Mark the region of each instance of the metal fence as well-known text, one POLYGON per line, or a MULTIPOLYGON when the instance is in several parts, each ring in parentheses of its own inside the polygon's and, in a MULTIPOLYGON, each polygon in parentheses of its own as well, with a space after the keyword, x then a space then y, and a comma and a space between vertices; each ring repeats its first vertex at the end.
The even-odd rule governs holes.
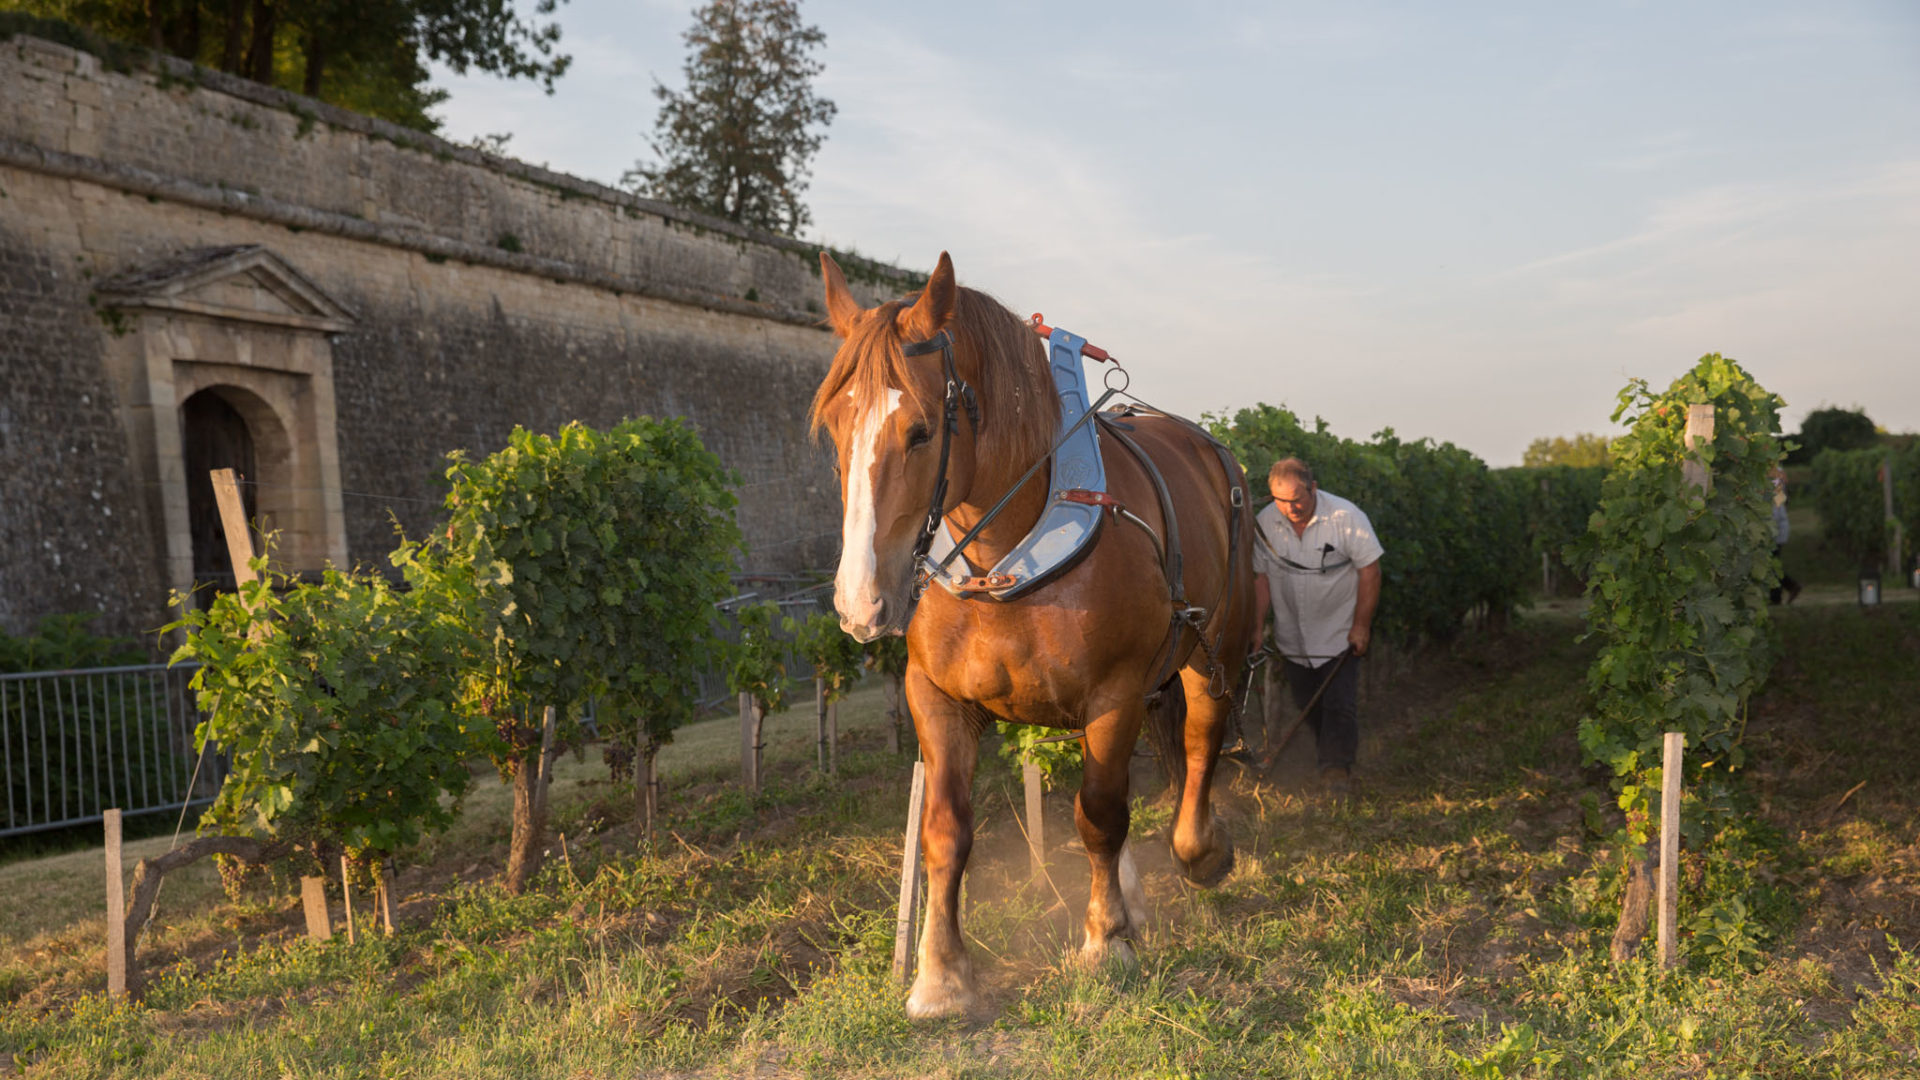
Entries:
MULTIPOLYGON (((729 644, 739 643, 740 630, 736 612, 741 608, 771 601, 778 606, 782 616, 803 620, 817 613, 832 611, 831 582, 807 586, 782 596, 778 594, 779 581, 770 588, 742 593, 717 605, 716 635, 729 644)), ((699 709, 710 709, 732 701, 735 695, 728 688, 726 671, 717 663, 709 663, 698 673, 696 694, 699 709)), ((799 657, 790 640, 785 663, 790 675, 810 677, 811 667, 799 657)), ((784 633, 776 622, 776 633, 784 633)))
POLYGON ((201 718, 187 684, 199 664, 185 663, 176 666, 142 665, 0 675, 0 761, 4 761, 6 788, 5 818, 0 820, 0 837, 98 821, 106 808, 119 807, 128 815, 180 810, 183 806, 210 802, 224 777, 224 761, 211 751, 197 771, 192 735, 201 718))

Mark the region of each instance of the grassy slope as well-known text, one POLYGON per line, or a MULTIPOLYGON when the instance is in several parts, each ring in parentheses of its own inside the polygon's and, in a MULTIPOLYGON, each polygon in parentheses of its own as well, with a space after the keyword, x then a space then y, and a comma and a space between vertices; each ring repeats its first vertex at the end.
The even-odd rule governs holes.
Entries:
MULTIPOLYGON (((1725 823, 1719 855, 1690 855, 1683 921, 1720 900, 1721 928, 1693 939, 1690 969, 1663 977, 1644 965, 1617 972, 1602 960, 1618 863, 1588 827, 1593 779, 1580 770, 1573 738, 1587 657, 1564 616, 1540 615, 1507 640, 1475 642, 1382 685, 1368 700, 1365 793, 1345 809, 1229 765, 1224 799, 1242 859, 1224 889, 1196 894, 1173 883, 1156 832, 1141 847, 1156 918, 1136 973, 1089 976, 1060 961, 1084 887, 1084 859, 1056 849, 1050 888, 1030 886, 1004 770, 991 761, 979 782, 983 834, 970 880, 970 934, 998 1016, 982 1025, 907 1026, 888 972, 905 768, 881 749, 875 695, 848 704, 841 779, 814 779, 806 716, 778 719, 769 792, 750 801, 733 786, 738 730, 727 720, 691 728, 665 764, 671 832, 636 857, 619 792, 593 782, 598 764, 570 764, 556 799, 569 848, 530 896, 507 899, 491 885, 506 842, 503 790, 484 783, 460 825, 403 878, 403 932, 395 938, 315 946, 295 938, 292 902, 214 903, 211 877, 176 893, 151 951, 168 969, 143 1007, 110 1011, 100 1002, 100 903, 89 857, 0 868, 0 990, 10 1002, 0 1043, 39 1076, 624 1076, 638 1073, 1013 1076, 1038 1075, 1920 1075, 1920 960, 1899 951, 1919 943, 1920 605, 1900 603, 1866 615, 1843 605, 1796 607, 1782 618, 1786 660, 1752 716, 1751 813, 1725 823), (1747 965, 1704 955, 1713 942, 1760 951, 1747 965)), ((1067 796, 1050 796, 1049 839, 1071 837, 1067 796)))

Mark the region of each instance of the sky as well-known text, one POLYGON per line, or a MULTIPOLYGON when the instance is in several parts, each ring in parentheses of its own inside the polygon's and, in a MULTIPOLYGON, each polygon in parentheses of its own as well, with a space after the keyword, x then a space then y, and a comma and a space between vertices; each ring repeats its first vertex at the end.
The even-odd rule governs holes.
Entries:
MULTIPOLYGON (((961 281, 1109 348, 1127 367, 1142 399, 1190 416, 1273 402, 1360 440, 1384 428, 1462 445, 1496 466, 1516 464, 1535 437, 1618 431, 1608 419, 1632 376, 1664 386, 1708 351, 1732 356, 1786 401, 1785 429, 1821 405, 1858 406, 1889 431, 1920 430, 1920 6, 1910 2, 1474 4, 975 3, 930 5, 804 0, 803 15, 827 34, 816 91, 839 106, 811 179, 812 238, 924 271, 948 250, 961 281)), ((656 79, 678 88, 691 0, 570 0, 557 13, 574 65, 549 97, 533 84, 436 70, 448 138, 510 133, 509 154, 607 184, 648 155, 656 79)))

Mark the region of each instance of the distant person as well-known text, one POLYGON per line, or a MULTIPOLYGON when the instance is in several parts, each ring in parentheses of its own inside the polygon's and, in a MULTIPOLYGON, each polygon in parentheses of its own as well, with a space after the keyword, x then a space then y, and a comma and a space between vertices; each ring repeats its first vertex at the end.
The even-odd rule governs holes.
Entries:
POLYGON ((1358 747, 1357 696, 1360 660, 1367 654, 1382 581, 1379 560, 1384 553, 1366 514, 1351 501, 1319 489, 1309 466, 1298 458, 1287 458, 1273 464, 1268 480, 1274 502, 1256 517, 1256 640, 1263 640, 1269 611, 1274 614, 1274 639, 1282 656, 1296 708, 1305 708, 1324 682, 1329 683, 1306 720, 1315 734, 1321 781, 1336 798, 1348 795, 1358 747))
MULTIPOLYGON (((1790 537, 1790 526, 1787 508, 1786 478, 1783 468, 1776 466, 1770 476, 1773 492, 1772 518, 1775 539, 1774 556, 1781 561, 1784 547, 1790 537)), ((1780 580, 1770 591, 1770 604, 1781 604, 1784 593, 1786 603, 1792 603, 1802 591, 1801 584, 1785 572, 1783 560, 1780 580)))

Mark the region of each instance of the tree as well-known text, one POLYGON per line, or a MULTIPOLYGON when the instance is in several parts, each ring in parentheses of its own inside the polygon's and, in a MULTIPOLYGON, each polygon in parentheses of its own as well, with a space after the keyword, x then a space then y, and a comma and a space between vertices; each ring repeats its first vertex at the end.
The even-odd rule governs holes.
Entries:
POLYGON ((513 832, 506 883, 510 892, 522 891, 541 863, 550 764, 558 743, 571 740, 578 716, 592 696, 616 722, 631 721, 643 760, 687 717, 693 675, 714 645, 712 607, 725 594, 739 539, 729 484, 737 482, 683 421, 640 418, 599 431, 571 422, 553 437, 515 428, 506 447, 481 461, 453 453, 445 532, 394 554, 416 588, 468 631, 466 704, 490 721, 489 753, 514 788, 513 832), (540 714, 554 708, 552 724, 540 714))
POLYGON ((162 631, 185 630, 186 640, 173 659, 200 661, 191 683, 205 718, 194 733, 197 751, 217 743, 231 766, 193 841, 136 865, 127 912, 126 957, 130 991, 138 994, 141 983, 135 948, 165 874, 212 854, 258 867, 289 860, 304 874, 328 873, 343 854, 362 874, 452 822, 470 778, 464 762, 473 744, 465 719, 453 705, 465 627, 378 576, 327 569, 318 582, 302 582, 272 569, 264 556, 253 563, 260 576, 202 609, 186 594, 173 595, 182 619, 162 631))
POLYGON ((908 654, 904 636, 886 635, 867 643, 864 648, 866 666, 882 676, 888 722, 888 748, 890 753, 900 754, 902 729, 910 722, 904 692, 904 676, 908 663, 908 654))
POLYGON ((446 91, 428 87, 427 59, 441 61, 460 74, 475 69, 506 77, 539 79, 549 93, 571 58, 555 51, 561 32, 556 22, 536 20, 552 14, 561 0, 536 0, 533 19, 521 18, 510 0, 21 0, 19 7, 32 14, 63 20, 112 40, 143 46, 261 83, 301 92, 339 106, 430 132, 439 126, 428 110, 446 99, 446 91))
POLYGON ((1560 437, 1535 439, 1523 454, 1523 467, 1569 466, 1604 466, 1608 464, 1609 440, 1597 434, 1581 433, 1570 438, 1560 437))
POLYGON ((1875 425, 1862 409, 1845 409, 1829 406, 1814 410, 1804 419, 1796 441, 1798 445, 1787 457, 1789 464, 1811 463, 1825 449, 1845 451, 1867 449, 1876 445, 1879 435, 1875 425))
POLYGON ((1661 394, 1638 378, 1623 388, 1613 418, 1630 428, 1614 445, 1616 457, 1603 482, 1600 504, 1574 554, 1587 573, 1588 633, 1602 645, 1587 676, 1593 711, 1579 722, 1578 736, 1587 761, 1607 768, 1625 827, 1618 838, 1629 847, 1629 878, 1611 951, 1617 962, 1632 957, 1643 934, 1657 853, 1650 842, 1657 831, 1664 733, 1685 733, 1686 824, 1696 829, 1726 815, 1730 778, 1743 769, 1749 700, 1775 662, 1776 642, 1769 628, 1768 593, 1780 576, 1773 546, 1770 475, 1781 461, 1776 419, 1782 402, 1732 360, 1710 353, 1661 394), (1711 486, 1702 490, 1686 478, 1688 408, 1704 403, 1715 407, 1714 437, 1697 454, 1711 470, 1711 486))
POLYGON ((774 634, 779 607, 771 602, 744 607, 738 613, 740 640, 728 649, 728 687, 736 693, 749 696, 751 732, 751 766, 747 778, 750 790, 758 791, 761 785, 760 764, 766 716, 785 709, 791 681, 786 665, 786 644, 774 634))
POLYGON ((823 32, 802 22, 797 0, 712 0, 696 11, 694 25, 683 35, 689 51, 684 67, 684 92, 656 82, 654 92, 661 105, 650 147, 659 160, 656 165, 637 164, 622 181, 643 194, 740 223, 792 235, 811 222, 802 198, 814 156, 837 109, 833 102, 814 96, 811 82, 824 68, 811 54, 826 41, 823 32))
POLYGON ((816 727, 820 743, 820 766, 830 772, 835 768, 835 750, 828 742, 838 734, 828 730, 828 710, 847 695, 859 678, 865 657, 862 645, 843 630, 836 615, 822 612, 803 619, 783 619, 782 628, 793 641, 797 653, 813 666, 816 695, 816 727))

